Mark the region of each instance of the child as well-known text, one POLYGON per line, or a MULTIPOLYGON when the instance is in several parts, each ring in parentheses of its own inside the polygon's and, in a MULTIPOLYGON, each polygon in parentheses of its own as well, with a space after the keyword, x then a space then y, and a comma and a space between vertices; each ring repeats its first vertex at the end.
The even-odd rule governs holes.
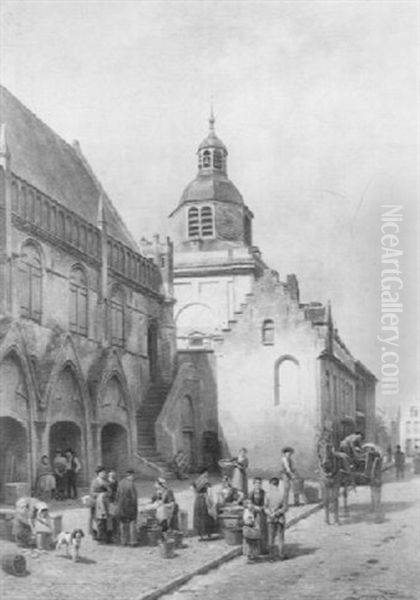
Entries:
POLYGON ((247 556, 248 562, 254 562, 259 552, 260 530, 256 521, 254 509, 251 500, 244 500, 243 523, 244 523, 243 530, 244 554, 247 556))
POLYGON ((39 503, 36 507, 36 515, 34 521, 34 531, 36 538, 36 544, 38 549, 52 549, 54 546, 52 524, 48 510, 48 506, 44 503, 39 503))

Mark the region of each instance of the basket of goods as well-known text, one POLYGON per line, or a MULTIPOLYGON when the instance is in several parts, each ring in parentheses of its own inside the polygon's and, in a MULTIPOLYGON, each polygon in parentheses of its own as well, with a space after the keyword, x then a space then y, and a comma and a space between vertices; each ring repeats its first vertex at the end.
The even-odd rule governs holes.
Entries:
POLYGON ((235 460, 233 459, 222 459, 218 461, 218 465, 222 472, 223 476, 228 476, 229 478, 232 474, 235 466, 235 460))

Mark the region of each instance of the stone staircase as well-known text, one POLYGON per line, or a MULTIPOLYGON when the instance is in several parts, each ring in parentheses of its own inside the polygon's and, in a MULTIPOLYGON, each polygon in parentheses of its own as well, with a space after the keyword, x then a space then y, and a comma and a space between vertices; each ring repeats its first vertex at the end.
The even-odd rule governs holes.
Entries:
POLYGON ((161 476, 168 477, 174 476, 168 468, 166 460, 158 453, 156 448, 155 427, 156 421, 165 401, 171 386, 160 383, 151 383, 144 401, 137 411, 136 419, 138 439, 137 458, 143 462, 147 466, 157 471, 161 476))

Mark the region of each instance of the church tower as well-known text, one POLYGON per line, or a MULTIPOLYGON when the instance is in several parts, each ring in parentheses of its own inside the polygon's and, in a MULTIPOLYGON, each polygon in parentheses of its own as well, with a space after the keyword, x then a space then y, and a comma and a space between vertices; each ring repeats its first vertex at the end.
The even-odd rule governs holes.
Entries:
POLYGON ((227 163, 228 151, 225 145, 216 134, 214 113, 212 109, 209 120, 209 132, 197 149, 198 169, 195 179, 187 185, 176 208, 169 217, 170 221, 171 237, 174 243, 174 291, 176 299, 177 328, 180 347, 189 347, 193 344, 200 345, 222 331, 234 317, 234 313, 245 299, 246 294, 251 292, 254 282, 266 267, 261 259, 258 248, 252 246, 252 213, 244 202, 243 197, 227 175, 227 163))

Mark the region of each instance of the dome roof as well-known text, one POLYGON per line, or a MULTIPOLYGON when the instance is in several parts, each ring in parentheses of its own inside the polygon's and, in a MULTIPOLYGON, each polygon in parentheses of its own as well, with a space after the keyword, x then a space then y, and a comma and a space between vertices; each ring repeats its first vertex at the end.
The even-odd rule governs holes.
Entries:
POLYGON ((198 148, 198 152, 199 151, 205 148, 218 148, 223 149, 226 153, 227 155, 227 149, 224 143, 218 138, 214 132, 215 131, 210 131, 206 138, 201 142, 198 148))
POLYGON ((243 205, 244 203, 242 196, 233 183, 225 176, 213 173, 208 175, 200 174, 191 182, 186 187, 181 197, 180 204, 191 201, 200 201, 212 200, 243 205))

